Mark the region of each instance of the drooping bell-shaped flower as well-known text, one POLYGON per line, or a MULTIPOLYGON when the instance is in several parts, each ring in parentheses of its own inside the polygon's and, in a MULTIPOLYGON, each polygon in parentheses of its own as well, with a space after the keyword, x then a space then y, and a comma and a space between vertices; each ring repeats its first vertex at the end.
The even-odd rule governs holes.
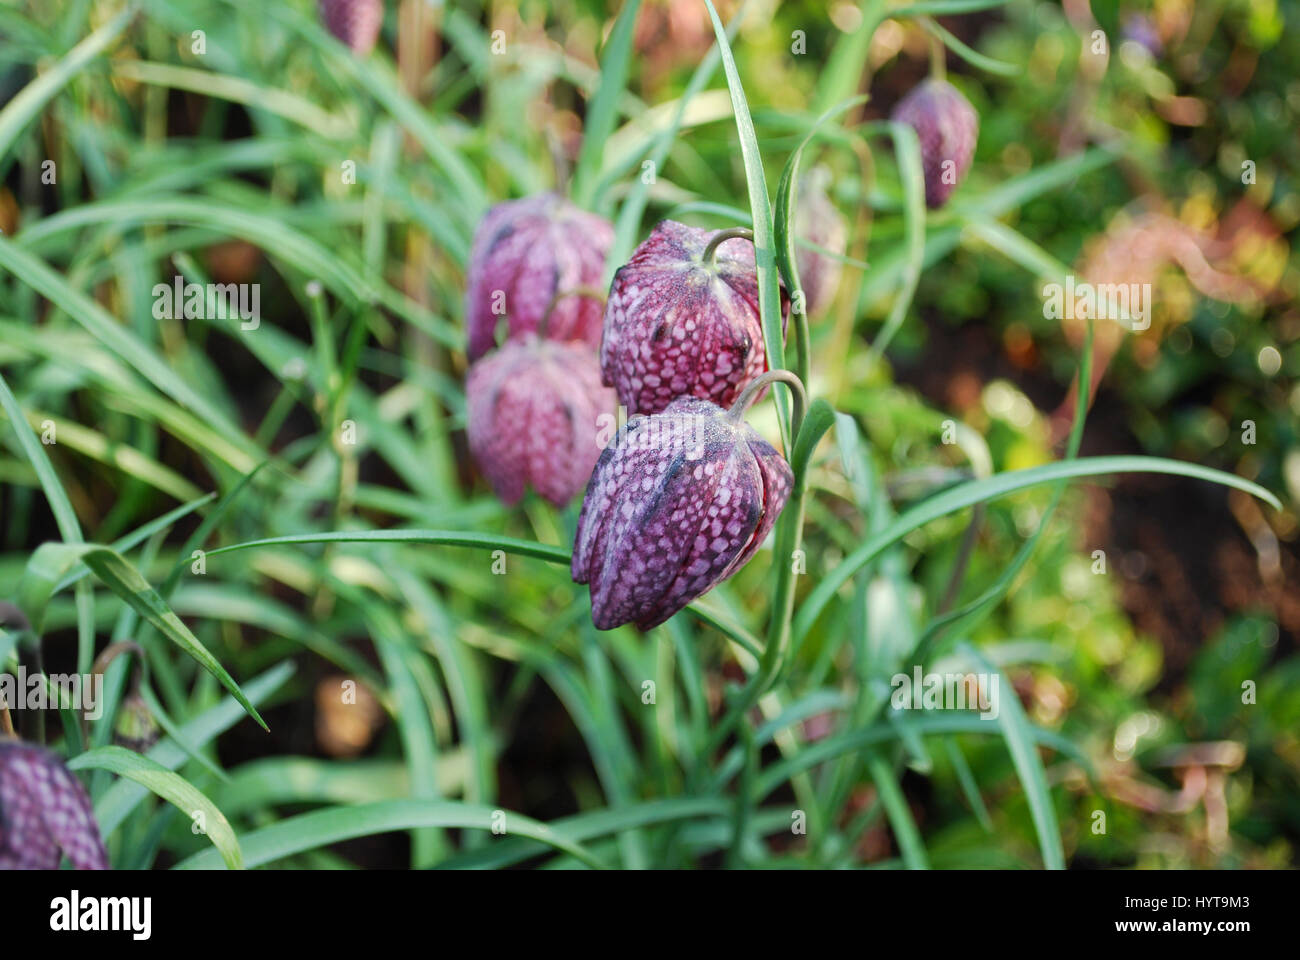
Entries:
POLYGON ((797 191, 794 231, 798 240, 805 241, 820 249, 813 249, 800 244, 796 245, 796 261, 807 316, 816 315, 831 302, 838 286, 841 272, 841 262, 830 254, 842 256, 846 253, 848 232, 845 218, 830 200, 827 191, 831 175, 827 167, 817 166, 801 179, 797 191))
POLYGON ((926 204, 932 209, 942 206, 968 171, 974 154, 979 128, 979 118, 973 106, 959 91, 945 80, 931 78, 910 91, 894 108, 892 119, 913 126, 919 139, 925 183, 926 204))
MULTIPOLYGON (((662 411, 677 397, 692 396, 728 407, 748 383, 768 368, 760 316, 755 258, 752 242, 738 235, 745 231, 709 231, 663 220, 614 276, 605 312, 601 359, 603 381, 617 390, 620 402, 632 413, 650 414, 662 411)), ((788 299, 782 295, 783 320, 788 310, 788 299)))
POLYGON ((319 12, 322 23, 329 32, 359 55, 365 55, 373 48, 382 26, 384 9, 382 0, 319 0, 319 12))
POLYGON ((632 417, 602 454, 590 479, 578 523, 570 571, 575 582, 589 584, 593 622, 601 630, 631 622, 645 630, 661 623, 742 567, 760 547, 784 507, 794 480, 786 460, 743 421, 743 410, 771 378, 793 379, 782 370, 756 379, 729 412, 697 397, 678 397, 659 414, 632 417))
POLYGON ((57 869, 64 854, 77 869, 107 869, 108 861, 87 793, 82 785, 53 754, 33 745, 11 740, 0 740, 0 869, 57 869))
POLYGON ((466 387, 468 415, 467 432, 471 452, 498 497, 508 505, 519 501, 527 485, 558 507, 566 504, 583 488, 601 452, 597 437, 606 426, 600 419, 604 415, 611 420, 617 402, 613 391, 602 386, 594 349, 586 343, 543 340, 529 332, 476 362, 469 370, 466 387))
MULTIPOLYGON (((470 254, 466 302, 469 360, 474 361, 496 346, 496 326, 504 318, 508 323, 509 339, 536 330, 555 294, 581 287, 602 287, 606 256, 613 241, 613 227, 607 220, 585 211, 556 194, 549 193, 498 204, 490 209, 476 231, 470 254)), ((569 299, 557 304, 544 333, 551 340, 582 340, 595 347, 601 342, 602 304, 586 299, 569 299)))

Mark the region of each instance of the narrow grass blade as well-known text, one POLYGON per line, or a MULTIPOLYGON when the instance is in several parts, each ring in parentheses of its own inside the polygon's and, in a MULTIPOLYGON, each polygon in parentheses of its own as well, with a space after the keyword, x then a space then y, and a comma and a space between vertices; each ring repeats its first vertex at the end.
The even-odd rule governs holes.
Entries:
POLYGON ((1065 863, 1059 827, 1041 759, 1037 751, 1030 725, 1014 688, 1005 675, 995 668, 972 647, 963 643, 960 649, 973 659, 987 676, 999 678, 998 712, 996 721, 1001 729, 1018 776, 1024 789, 1037 834, 1045 866, 1049 869, 1064 869, 1065 863))
POLYGON ((1280 510, 1282 505, 1268 489, 1229 473, 1175 460, 1144 456, 1102 456, 1054 463, 1028 469, 1006 472, 957 486, 932 497, 901 514, 881 532, 871 537, 823 578, 805 599, 795 619, 795 638, 803 638, 839 588, 858 570, 908 533, 936 519, 961 509, 1024 489, 1060 480, 1128 473, 1156 473, 1205 480, 1244 491, 1280 510))
POLYGON ((55 588, 79 562, 84 564, 147 622, 188 654, 223 685, 263 729, 269 728, 235 681, 135 568, 122 556, 108 547, 92 544, 45 543, 30 558, 20 586, 20 598, 30 620, 35 626, 42 622, 46 605, 55 588))
MULTIPOLYGON (((726 31, 711 0, 704 0, 712 21, 732 101, 745 170, 752 217, 760 310, 769 369, 785 368, 783 323, 775 255, 776 250, 772 212, 759 145, 745 94, 726 31)), ((790 430, 788 406, 786 400, 778 400, 777 407, 783 441, 788 447, 790 430)), ((773 397, 789 393, 784 386, 777 384, 773 397)))
MULTIPOLYGON (((246 865, 252 869, 297 854, 354 838, 392 832, 431 827, 491 830, 502 828, 508 834, 540 842, 577 858, 588 866, 600 869, 605 865, 562 828, 550 826, 520 814, 491 807, 444 801, 395 800, 376 803, 336 807, 296 816, 244 835, 240 841, 246 865)), ((219 867, 220 861, 214 851, 204 851, 181 862, 175 869, 211 869, 219 867)))
POLYGON ((625 89, 633 50, 634 28, 642 0, 625 0, 601 56, 600 84, 588 107, 584 124, 582 144, 573 180, 572 191, 575 203, 591 209, 597 200, 594 194, 605 145, 615 127, 619 101, 625 89))
POLYGON ((4 378, 0 375, 0 402, 13 428, 19 444, 35 471, 63 539, 70 544, 84 541, 79 521, 43 447, 27 424, 26 416, 4 378))
POLYGON ((925 255, 926 241, 925 233, 926 215, 924 192, 924 176, 922 168, 919 142, 914 129, 906 124, 891 122, 886 126, 894 144, 904 201, 904 255, 903 268, 899 278, 899 288, 883 326, 871 345, 870 354, 875 359, 883 353, 901 326, 911 305, 920 277, 925 255))
POLYGON ((124 9, 79 43, 52 68, 42 72, 0 110, 0 159, 6 155, 15 139, 65 85, 91 61, 105 51, 129 23, 136 13, 136 3, 129 3, 124 9))
POLYGON ((244 865, 240 845, 230 824, 220 810, 200 791, 182 777, 149 758, 117 746, 104 746, 81 754, 68 762, 69 769, 103 769, 138 783, 175 806, 196 825, 196 831, 207 836, 215 848, 212 852, 230 869, 242 869, 244 865))
POLYGON ((929 869, 928 857, 917 826, 900 788, 893 769, 876 751, 868 750, 866 754, 866 766, 876 787, 904 861, 908 869, 919 870, 929 869))

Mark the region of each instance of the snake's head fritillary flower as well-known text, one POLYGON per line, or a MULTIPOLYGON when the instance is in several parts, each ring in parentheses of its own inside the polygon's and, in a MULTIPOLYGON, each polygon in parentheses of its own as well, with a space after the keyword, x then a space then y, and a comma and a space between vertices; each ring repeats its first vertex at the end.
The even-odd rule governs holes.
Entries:
MULTIPOLYGON (((711 231, 663 220, 614 276, 605 312, 601 357, 603 381, 616 389, 621 403, 632 413, 649 414, 661 412, 678 396, 692 396, 728 407, 744 387, 768 367, 760 317, 755 257, 752 242, 729 231, 711 231)), ((788 314, 789 301, 782 293, 783 320, 788 314)))
POLYGON ((508 505, 517 502, 528 485, 556 506, 565 505, 583 488, 601 451, 597 440, 602 415, 611 416, 616 408, 616 395, 601 384, 594 348, 584 343, 543 340, 530 332, 484 357, 470 368, 466 386, 468 415, 467 432, 471 452, 497 495, 508 505))
POLYGON ((798 186, 794 228, 797 237, 821 249, 816 250, 800 245, 796 245, 796 259, 806 314, 810 316, 817 314, 833 299, 841 275, 841 262, 829 254, 843 256, 846 251, 848 231, 845 218, 830 200, 827 191, 830 179, 830 170, 819 165, 802 178, 798 186))
POLYGON ((376 41, 382 25, 384 8, 382 0, 319 0, 319 11, 321 20, 326 29, 355 53, 361 56, 369 53, 376 41))
POLYGON ((590 480, 578 522, 571 566, 573 580, 589 585, 594 625, 602 630, 633 622, 644 631, 665 621, 747 563, 770 532, 792 489, 793 475, 784 458, 741 419, 745 408, 772 374, 756 379, 729 412, 697 397, 678 397, 659 414, 632 417, 601 455, 590 480))
MULTIPOLYGON (((613 241, 613 227, 607 220, 578 208, 560 196, 549 193, 498 204, 490 209, 476 231, 470 253, 466 306, 469 360, 475 361, 496 346, 496 326, 504 318, 508 323, 508 340, 537 329, 556 293, 583 287, 603 287, 605 260, 613 241)), ((552 340, 581 340, 595 347, 601 342, 602 305, 589 299, 567 299, 555 305, 544 332, 552 340)))
POLYGON ((38 747, 17 741, 0 740, 0 869, 57 869, 64 854, 77 869, 108 869, 108 859, 93 814, 88 794, 82 785, 54 755, 38 747))
POLYGON ((926 204, 932 209, 942 206, 969 170, 978 138, 979 118, 973 106, 958 90, 946 81, 932 78, 913 89, 895 107, 891 118, 914 127, 919 140, 925 183, 926 204))

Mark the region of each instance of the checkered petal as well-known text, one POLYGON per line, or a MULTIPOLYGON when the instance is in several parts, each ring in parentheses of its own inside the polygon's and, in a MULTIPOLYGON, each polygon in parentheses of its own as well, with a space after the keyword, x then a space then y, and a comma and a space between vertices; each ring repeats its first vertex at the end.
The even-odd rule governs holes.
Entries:
MULTIPOLYGON (((714 233, 668 220, 660 223, 615 275, 606 306, 601 351, 602 380, 617 390, 620 402, 633 413, 660 413, 676 397, 692 396, 728 407, 748 382, 767 370, 753 245, 746 239, 729 239, 718 246, 714 264, 704 264, 703 253, 714 233)), ((783 318, 788 315, 788 299, 782 296, 783 318)))
POLYGON ((487 355, 472 366, 467 379, 468 437, 470 450, 496 494, 507 504, 516 503, 528 485, 556 506, 565 505, 584 487, 601 452, 598 442, 602 415, 612 416, 617 402, 613 392, 601 385, 594 349, 585 343, 544 341, 530 333, 487 355))
POLYGON ((19 742, 0 742, 0 869, 57 869, 63 854, 77 869, 108 869, 108 861, 87 793, 81 784, 54 755, 37 747, 19 742))
POLYGON ((709 401, 683 396, 671 402, 660 414, 633 417, 601 456, 589 482, 577 528, 571 570, 574 581, 589 584, 594 624, 602 630, 633 622, 644 631, 663 622, 744 565, 760 545, 786 502, 793 480, 787 463, 743 421, 735 420, 709 401))
MULTIPOLYGON (((490 209, 475 233, 470 256, 466 301, 469 359, 475 361, 494 348, 497 323, 505 317, 511 339, 536 330, 555 294, 581 287, 602 287, 606 256, 613 241, 613 227, 608 221, 582 210, 555 194, 545 194, 499 204, 490 209)), ((543 335, 557 341, 580 340, 597 347, 601 338, 602 306, 590 297, 570 296, 556 302, 543 335)))

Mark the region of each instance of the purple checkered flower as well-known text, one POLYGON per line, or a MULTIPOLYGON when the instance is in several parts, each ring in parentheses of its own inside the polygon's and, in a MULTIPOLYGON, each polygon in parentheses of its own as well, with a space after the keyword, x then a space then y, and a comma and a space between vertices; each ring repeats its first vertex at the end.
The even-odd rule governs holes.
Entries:
POLYGON ((913 126, 920 143, 927 207, 938 208, 944 204, 968 171, 973 158, 979 130, 978 114, 968 100, 954 87, 945 80, 929 79, 912 90, 896 106, 892 114, 893 120, 913 126))
MULTIPOLYGON (((470 255, 466 302, 469 359, 474 362, 496 346, 495 328, 502 317, 508 321, 509 340, 536 329, 557 293, 584 287, 603 287, 605 260, 613 239, 613 227, 607 220, 584 211, 554 193, 496 204, 490 209, 476 231, 470 255)), ((596 347, 601 341, 602 304, 587 298, 568 298, 556 303, 544 331, 548 340, 582 340, 596 347)))
POLYGON ((614 392, 601 385, 594 349, 586 343, 542 340, 530 332, 482 358, 470 368, 466 387, 468 414, 467 431, 470 450, 497 495, 508 505, 519 501, 527 484, 556 506, 567 504, 587 481, 601 451, 597 439, 600 415, 612 416, 617 404, 614 392))
POLYGON ((794 476, 784 458, 742 420, 744 409, 775 373, 756 379, 729 412, 696 396, 678 397, 659 414, 632 417, 601 455, 590 480, 578 522, 571 567, 574 582, 589 584, 593 622, 598 629, 610 629, 630 622, 645 630, 660 624, 745 565, 770 532, 791 491, 794 476))
MULTIPOLYGON (((614 276, 605 312, 601 356, 602 381, 616 389, 621 403, 634 413, 651 414, 662 411, 677 397, 692 396, 728 407, 750 381, 767 369, 753 243, 726 231, 711 231, 663 220, 614 276)), ((783 320, 788 314, 788 299, 782 294, 783 320)))
POLYGON ((77 869, 108 869, 108 861, 87 793, 82 785, 54 755, 38 747, 16 741, 0 741, 0 869, 57 869, 63 854, 77 869))

